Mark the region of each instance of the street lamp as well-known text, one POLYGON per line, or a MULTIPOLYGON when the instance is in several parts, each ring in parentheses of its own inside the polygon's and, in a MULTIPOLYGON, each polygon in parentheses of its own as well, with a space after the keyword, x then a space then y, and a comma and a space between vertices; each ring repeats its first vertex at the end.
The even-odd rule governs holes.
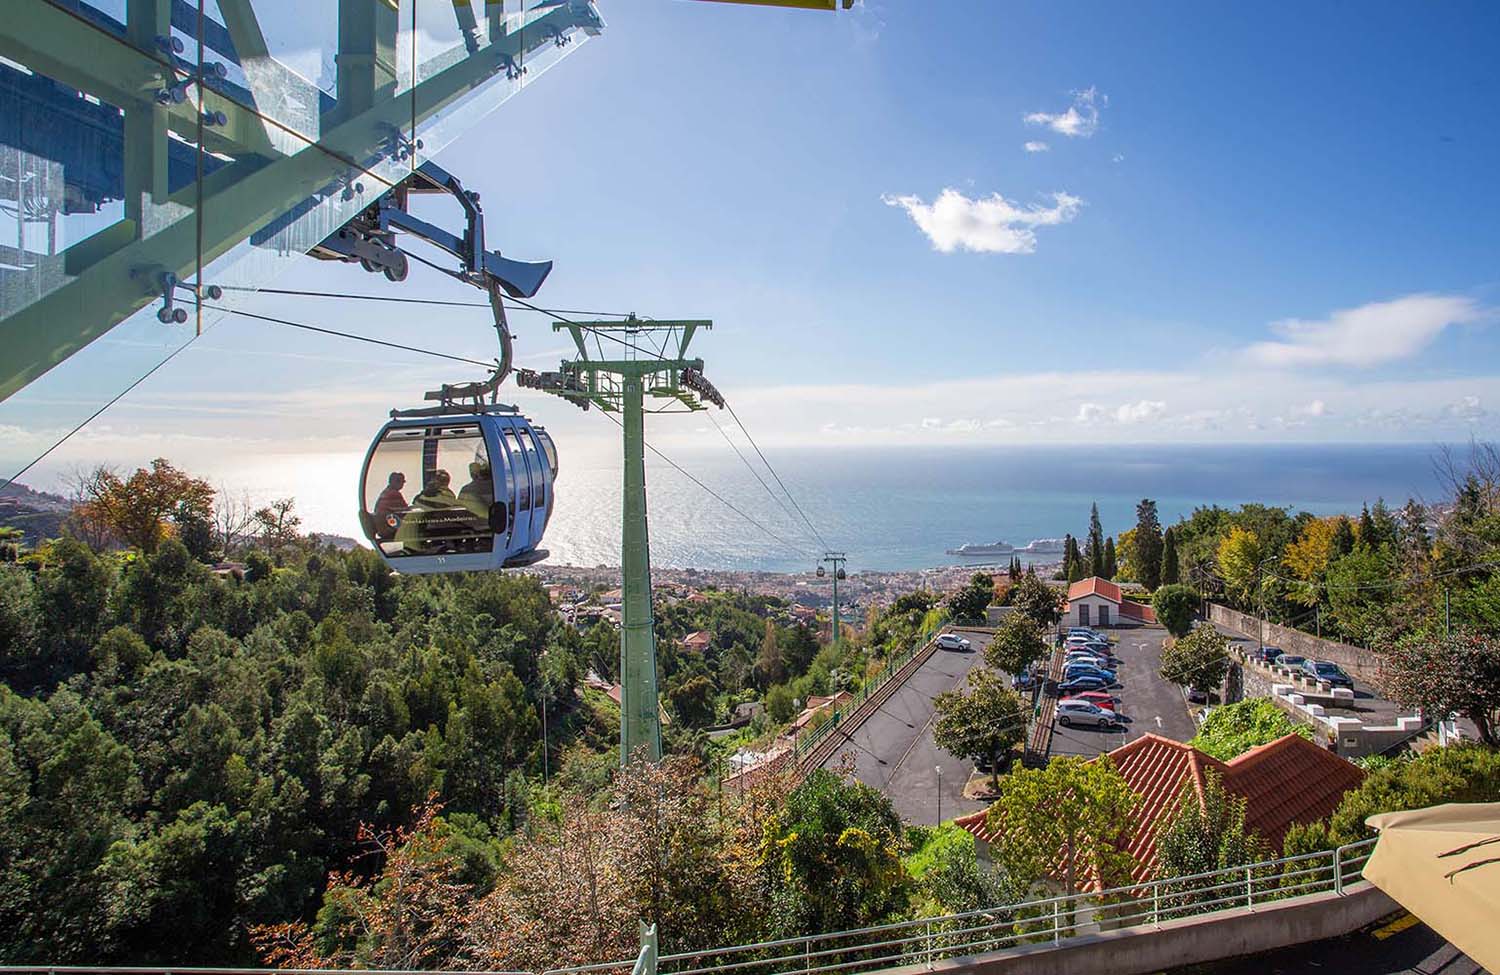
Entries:
POLYGON ((1259 658, 1264 659, 1264 628, 1266 624, 1266 615, 1263 572, 1264 567, 1271 563, 1279 561, 1279 556, 1272 555, 1257 563, 1256 587, 1260 613, 1260 619, 1258 625, 1258 642, 1261 653, 1259 658))
POLYGON ((941 789, 941 778, 942 770, 939 764, 935 768, 937 779, 937 788, 936 792, 937 806, 937 814, 936 825, 940 826, 942 821, 941 812, 941 800, 942 796, 941 789))

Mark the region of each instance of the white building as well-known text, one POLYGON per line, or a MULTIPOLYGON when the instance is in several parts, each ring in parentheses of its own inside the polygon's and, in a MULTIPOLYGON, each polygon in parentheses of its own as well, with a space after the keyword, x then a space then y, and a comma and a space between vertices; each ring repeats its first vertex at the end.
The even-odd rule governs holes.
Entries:
POLYGON ((1072 584, 1069 588, 1062 618, 1063 626, 1101 627, 1155 625, 1156 619, 1152 607, 1125 599, 1119 586, 1112 582, 1098 577, 1091 577, 1072 584))

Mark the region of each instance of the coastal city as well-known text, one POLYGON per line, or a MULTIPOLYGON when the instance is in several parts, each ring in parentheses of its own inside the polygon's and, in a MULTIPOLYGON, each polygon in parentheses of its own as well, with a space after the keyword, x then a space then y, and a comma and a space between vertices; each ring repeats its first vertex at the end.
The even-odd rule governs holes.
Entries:
POLYGON ((1482 123, 1500 95, 1500 5, 1480 0, 1346 5, 823 0, 7 0, 0 39, 0 975, 1183 975, 1500 974, 1500 233, 1500 127, 1482 123))

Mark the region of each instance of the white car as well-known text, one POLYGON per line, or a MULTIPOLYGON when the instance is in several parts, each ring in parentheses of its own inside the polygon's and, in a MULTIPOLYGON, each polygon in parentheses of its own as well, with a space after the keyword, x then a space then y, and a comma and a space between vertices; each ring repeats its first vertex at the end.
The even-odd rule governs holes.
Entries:
POLYGON ((1112 727, 1119 723, 1115 713, 1083 700, 1071 699, 1063 699, 1057 703, 1055 719, 1057 723, 1065 727, 1076 725, 1098 727, 1112 727))
POLYGON ((943 633, 937 637, 936 644, 939 649, 962 651, 967 651, 971 649, 970 641, 952 633, 943 633))
POLYGON ((1088 664, 1104 670, 1116 670, 1116 661, 1109 658, 1100 657, 1093 654, 1079 652, 1081 653, 1069 653, 1065 660, 1065 667, 1077 663, 1088 664))

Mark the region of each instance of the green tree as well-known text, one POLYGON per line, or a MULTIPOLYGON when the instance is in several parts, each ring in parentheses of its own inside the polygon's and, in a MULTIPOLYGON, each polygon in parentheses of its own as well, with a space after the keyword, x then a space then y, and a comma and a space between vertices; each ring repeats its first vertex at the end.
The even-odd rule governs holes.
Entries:
POLYGON ((949 597, 948 604, 956 623, 965 624, 979 624, 985 622, 987 609, 994 597, 994 580, 991 575, 984 573, 975 573, 968 584, 956 591, 949 597))
POLYGON ((1327 570, 1327 591, 1331 616, 1338 627, 1348 638, 1368 644, 1391 625, 1396 592, 1392 586, 1396 573, 1395 559, 1390 549, 1385 547, 1376 548, 1360 543, 1351 553, 1335 560, 1327 570))
POLYGON ((1115 579, 1121 582, 1139 582, 1136 568, 1137 560, 1134 549, 1135 528, 1133 527, 1120 533, 1116 542, 1117 564, 1117 571, 1115 579))
POLYGON ((1118 563, 1114 537, 1110 536, 1106 540, 1105 545, 1103 574, 1104 578, 1113 579, 1118 572, 1118 563))
POLYGON ((1137 506, 1137 521, 1133 538, 1133 565, 1139 582, 1149 590, 1154 590, 1161 582, 1162 549, 1163 545, 1162 531, 1155 500, 1142 499, 1137 506))
POLYGON ((1308 725, 1294 721, 1279 707, 1268 698, 1250 698, 1245 700, 1212 709, 1190 744, 1215 758, 1226 762, 1251 749, 1293 733, 1312 739, 1312 730, 1308 725))
POLYGON ((1169 585, 1177 584, 1180 580, 1180 568, 1176 546, 1175 532, 1173 527, 1168 527, 1165 531, 1163 538, 1160 584, 1169 585))
POLYGON ((1051 627, 1060 619, 1062 599, 1061 595, 1057 590, 1038 579, 1034 572, 1029 572, 1011 591, 1011 605, 1015 607, 1017 612, 1029 618, 1039 627, 1051 627))
POLYGON ((1046 653, 1047 647, 1041 628, 1031 616, 1019 610, 1010 613, 1005 616, 985 650, 985 661, 987 665, 1005 673, 1016 675, 1025 672, 1046 653))
POLYGON ((1182 638, 1192 629, 1193 619, 1197 611, 1200 601, 1199 593, 1191 587, 1183 584, 1164 584, 1153 592, 1151 601, 1157 620, 1173 637, 1182 638))
POLYGON ((1345 794, 1334 814, 1326 821, 1291 828, 1283 846, 1288 856, 1320 851, 1371 837, 1374 833, 1365 824, 1367 817, 1385 812, 1424 808, 1445 803, 1491 803, 1500 801, 1500 750, 1480 744, 1463 744, 1431 749, 1410 760, 1394 763, 1369 773, 1359 787, 1345 794))
POLYGON ((100 466, 83 478, 78 516, 84 521, 101 525, 108 534, 126 545, 150 554, 177 529, 179 516, 204 521, 211 519, 213 490, 206 482, 192 477, 161 458, 153 460, 150 469, 139 468, 126 480, 107 467, 100 466))
MULTIPOLYGON (((1193 781, 1184 782, 1169 816, 1157 836, 1158 877, 1162 879, 1179 878, 1253 864, 1270 858, 1270 850, 1264 840, 1246 825, 1246 799, 1225 790, 1220 774, 1210 769, 1205 777, 1201 794, 1193 781)), ((1211 889, 1217 880, 1182 881, 1168 886, 1173 907, 1190 908, 1219 899, 1222 893, 1211 889)))
POLYGON ((1395 641, 1380 657, 1378 684, 1390 698, 1405 707, 1421 708, 1425 714, 1438 718, 1456 712, 1474 723, 1483 742, 1491 746, 1500 744, 1500 638, 1461 627, 1448 634, 1435 631, 1424 631, 1408 634, 1395 641))
POLYGON ((790 688, 780 683, 770 688, 765 697, 766 712, 772 721, 781 724, 791 720, 797 714, 797 706, 790 688))
POLYGON ((1084 558, 1089 576, 1102 577, 1106 575, 1105 568, 1104 535, 1096 501, 1091 508, 1090 522, 1084 558))
POLYGON ((763 637, 755 665, 755 671, 763 687, 769 687, 782 681, 786 676, 775 627, 771 620, 765 622, 763 637))
POLYGON ((886 796, 860 782, 847 783, 828 770, 815 770, 786 797, 785 806, 766 821, 760 846, 761 877, 769 896, 770 927, 778 938, 878 924, 899 915, 906 907, 912 885, 900 859, 904 840, 901 822, 886 796))
POLYGON ((1218 688, 1222 683, 1229 667, 1228 640, 1213 627, 1207 625, 1197 627, 1186 635, 1173 641, 1162 650, 1160 671, 1163 679, 1206 693, 1218 688))
POLYGON ((1016 693, 1007 688, 999 676, 986 670, 978 669, 971 672, 968 691, 954 690, 939 694, 933 701, 937 718, 934 728, 934 740, 937 745, 957 757, 977 761, 987 758, 991 763, 991 782, 995 783, 1001 758, 1024 738, 1029 708, 1016 693))
POLYGON ((682 723, 692 728, 701 728, 712 724, 715 716, 714 704, 715 700, 714 685, 706 676, 699 675, 687 679, 672 686, 668 693, 668 699, 674 712, 682 723))
POLYGON ((1227 591, 1233 602, 1242 608, 1255 605, 1261 581, 1261 564, 1266 555, 1259 536, 1252 530, 1235 525, 1219 543, 1216 554, 1219 571, 1227 591))
POLYGON ((1106 755, 1090 761, 1072 755, 1054 758, 1041 769, 1015 769, 999 781, 999 799, 989 807, 987 823, 997 837, 991 846, 993 858, 1014 881, 1030 886, 1052 875, 1062 882, 1065 893, 1077 893, 1083 880, 1097 878, 1106 888, 1128 882, 1135 862, 1124 846, 1133 828, 1130 816, 1139 799, 1106 755))

